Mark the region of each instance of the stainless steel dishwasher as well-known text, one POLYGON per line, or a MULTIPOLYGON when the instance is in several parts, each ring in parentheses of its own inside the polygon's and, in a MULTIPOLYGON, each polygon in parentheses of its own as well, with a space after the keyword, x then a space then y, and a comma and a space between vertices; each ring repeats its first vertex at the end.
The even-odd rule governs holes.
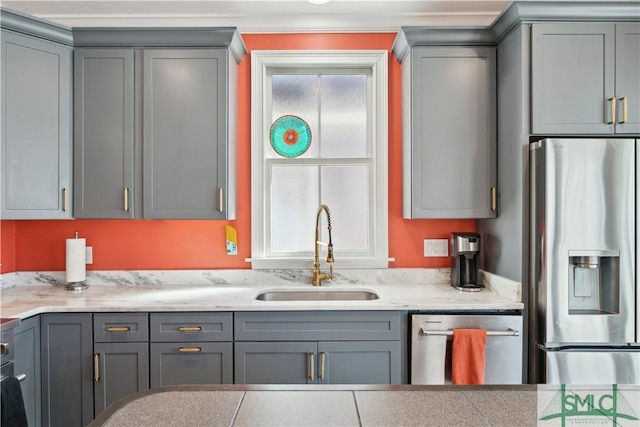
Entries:
POLYGON ((485 384, 522 384, 522 316, 519 312, 510 313, 466 314, 411 314, 411 384, 451 384, 451 357, 453 329, 458 328, 468 329, 472 328, 487 329, 487 336, 485 358, 485 384))

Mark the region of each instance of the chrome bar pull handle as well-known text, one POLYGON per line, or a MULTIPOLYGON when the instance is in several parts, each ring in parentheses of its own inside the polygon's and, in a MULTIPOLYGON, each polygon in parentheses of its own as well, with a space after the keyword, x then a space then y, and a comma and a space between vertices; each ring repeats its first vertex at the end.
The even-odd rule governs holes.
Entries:
POLYGON ((224 189, 220 188, 218 190, 218 211, 222 213, 223 211, 224 213, 224 195, 223 190, 224 189))
POLYGON ((67 188, 63 188, 63 209, 62 207, 63 212, 67 212, 68 210, 68 190, 67 188))
MULTIPOLYGON (((445 330, 428 330, 421 327, 419 334, 425 336, 453 336, 453 329, 445 330)), ((487 330, 487 336, 519 336, 519 331, 515 330, 511 328, 506 329, 508 330, 487 330)))
POLYGON ((326 358, 326 354, 325 352, 321 352, 320 355, 320 364, 321 362, 319 376, 320 381, 324 381, 325 377, 325 368, 326 358))
POLYGON ((94 382, 99 382, 100 378, 99 365, 99 355, 100 354, 96 353, 94 355, 94 382))
POLYGON ((609 124, 614 124, 616 120, 616 99, 615 97, 611 97, 607 99, 610 104, 610 120, 606 123, 609 124))
POLYGON ((15 375, 16 379, 18 379, 19 382, 23 382, 25 379, 26 381, 27 375, 23 373, 21 374, 19 374, 15 375))
POLYGON ((129 189, 130 188, 126 187, 124 189, 124 210, 125 212, 129 212, 129 189))
POLYGON ((628 119, 628 102, 627 97, 621 97, 620 100, 622 103, 622 120, 618 123, 621 124, 626 124, 628 119))
POLYGON ((178 350, 179 352, 184 353, 198 353, 202 351, 201 347, 180 347, 178 350))
POLYGON ((314 353, 312 352, 307 354, 309 354, 309 377, 311 381, 315 381, 315 362, 314 353))
POLYGON ((199 332, 203 329, 202 328, 201 326, 190 327, 186 327, 182 326, 177 329, 181 332, 199 332))
POLYGON ((112 333, 119 333, 130 332, 130 327, 107 327, 106 330, 107 332, 112 333))

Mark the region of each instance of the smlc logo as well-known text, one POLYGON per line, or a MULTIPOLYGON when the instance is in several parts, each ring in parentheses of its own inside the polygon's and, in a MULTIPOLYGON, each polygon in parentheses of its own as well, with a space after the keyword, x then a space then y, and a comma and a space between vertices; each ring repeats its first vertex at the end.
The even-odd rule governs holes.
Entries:
POLYGON ((612 386, 611 391, 585 392, 581 394, 566 391, 566 385, 562 384, 557 392, 541 414, 540 421, 560 420, 562 427, 566 426, 568 420, 572 424, 608 425, 617 426, 620 420, 638 421, 639 420, 629 403, 618 389, 617 385, 612 386))

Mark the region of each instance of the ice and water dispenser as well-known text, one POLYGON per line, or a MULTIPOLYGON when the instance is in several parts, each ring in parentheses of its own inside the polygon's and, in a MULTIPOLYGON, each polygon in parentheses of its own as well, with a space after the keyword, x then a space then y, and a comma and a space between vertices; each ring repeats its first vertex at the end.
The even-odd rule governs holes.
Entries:
POLYGON ((605 250, 607 251, 569 251, 569 314, 619 314, 620 292, 620 251, 605 250))

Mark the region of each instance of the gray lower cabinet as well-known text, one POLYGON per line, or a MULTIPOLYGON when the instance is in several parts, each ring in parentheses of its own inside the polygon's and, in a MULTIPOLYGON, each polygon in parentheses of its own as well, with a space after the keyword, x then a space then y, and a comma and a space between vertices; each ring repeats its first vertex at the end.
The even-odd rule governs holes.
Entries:
POLYGON ((496 55, 494 47, 457 47, 413 46, 402 61, 403 139, 403 217, 408 218, 493 218, 497 216, 496 93, 496 55))
POLYGON ((41 357, 42 379, 42 424, 46 426, 59 426, 63 427, 86 426, 93 418, 94 413, 93 390, 93 368, 92 315, 88 313, 55 313, 41 315, 41 357))
POLYGON ((543 23, 532 25, 531 62, 532 134, 636 134, 640 132, 640 85, 638 77, 640 70, 640 23, 617 24, 611 23, 543 23))
POLYGON ((150 347, 150 388, 180 384, 233 384, 233 313, 150 313, 151 342, 150 347))
POLYGON ((93 355, 94 407, 96 416, 117 400, 127 395, 149 389, 149 340, 148 313, 95 313, 93 320, 93 355))
POLYGON ((40 316, 34 316, 23 320, 15 330, 15 359, 14 364, 15 374, 25 374, 26 378, 21 383, 22 392, 27 416, 28 425, 31 427, 38 427, 42 425, 41 408, 41 363, 40 359, 41 355, 40 346, 40 316))
POLYGON ((400 312, 360 312, 318 311, 314 312, 236 312, 234 322, 235 337, 234 360, 235 382, 243 384, 398 384, 404 382, 403 351, 406 341, 405 333, 406 323, 400 312))
POLYGON ((139 189, 134 186, 134 49, 94 49, 78 48, 74 53, 74 218, 133 218, 136 206, 135 200, 139 189))
POLYGON ((72 189, 71 184, 71 109, 72 49, 67 46, 8 31, 3 30, 1 44, 1 100, 2 104, 1 125, 1 207, 0 216, 4 219, 58 219, 71 218, 72 189))

